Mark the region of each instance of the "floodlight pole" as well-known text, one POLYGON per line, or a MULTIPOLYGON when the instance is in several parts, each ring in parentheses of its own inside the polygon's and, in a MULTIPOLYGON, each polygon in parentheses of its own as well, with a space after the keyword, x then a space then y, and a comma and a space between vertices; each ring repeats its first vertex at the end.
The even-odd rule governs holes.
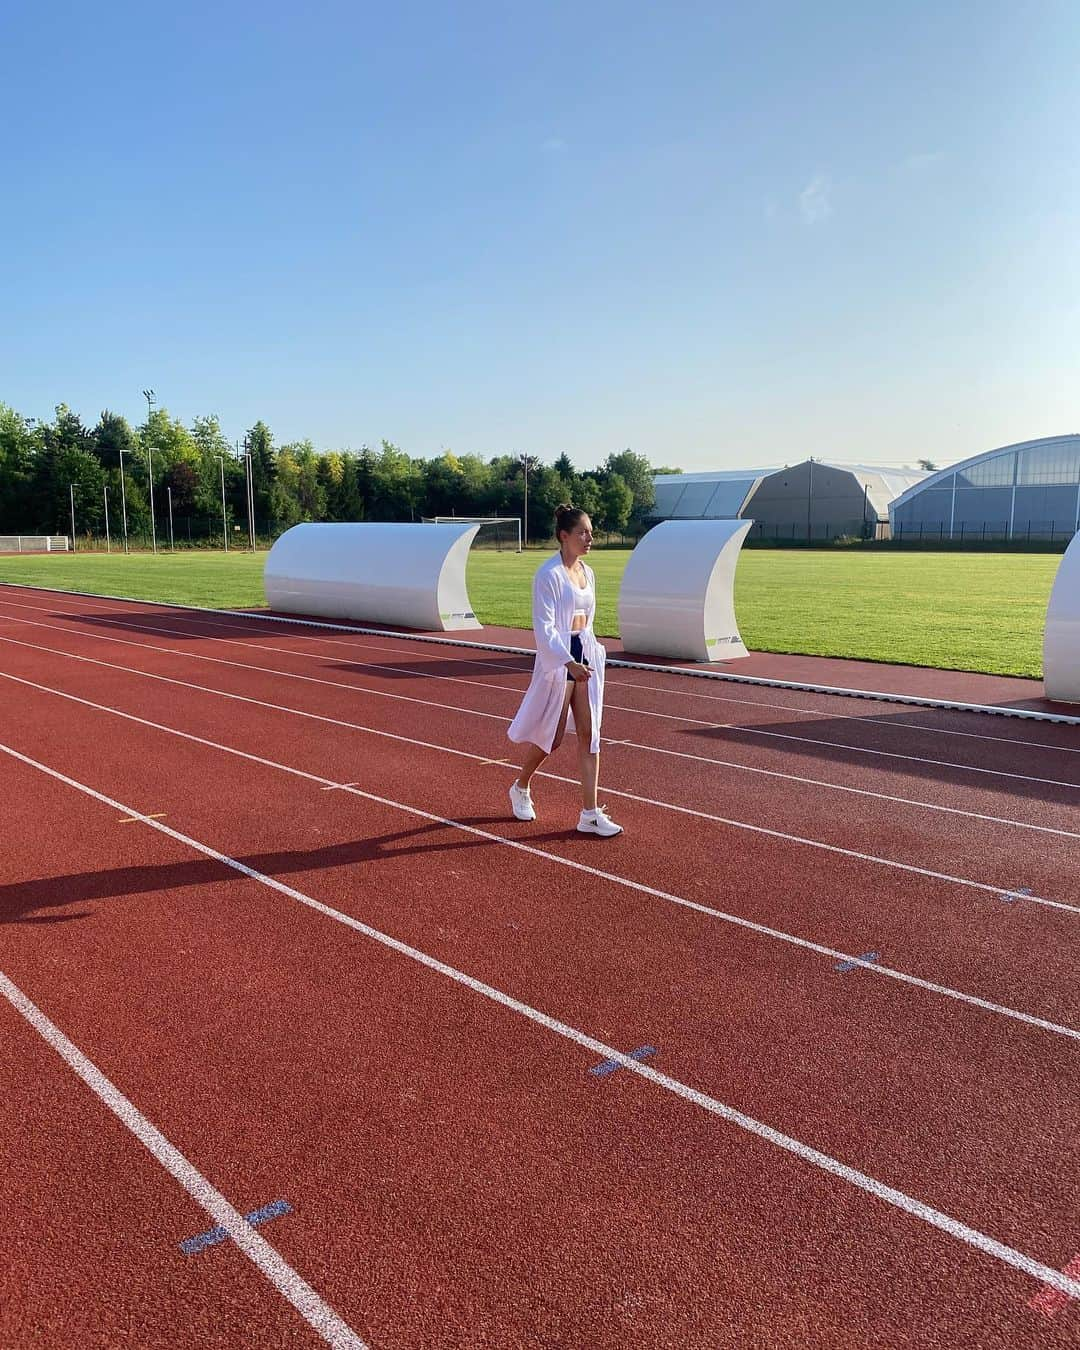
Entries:
POLYGON ((73 492, 73 484, 69 484, 70 504, 72 539, 72 552, 76 551, 75 526, 74 497, 73 492))
POLYGON ((111 542, 109 525, 108 502, 108 489, 106 484, 103 484, 106 535, 107 545, 107 553, 111 555, 111 542))
POLYGON ((128 539, 128 530, 126 508, 126 492, 123 462, 123 449, 119 448, 120 466, 120 471, 122 495, 122 511, 124 550, 127 554, 129 550, 128 539))
POLYGON ((155 393, 151 388, 142 392, 148 403, 148 420, 147 424, 148 432, 147 446, 148 462, 148 475, 152 533, 152 544, 154 555, 157 551, 156 540, 156 526, 154 510, 152 452, 152 446, 149 439, 149 424, 156 398, 155 393))
POLYGON ((229 547, 228 540, 224 472, 224 455, 219 455, 219 463, 221 478, 221 492, 224 546, 224 551, 228 552, 229 547))
POLYGON ((531 456, 526 453, 521 453, 518 457, 523 467, 524 485, 524 501, 523 512, 524 543, 527 548, 528 530, 528 479, 529 471, 535 461, 535 457, 531 456))
MULTIPOLYGON (((253 554, 256 550, 253 481, 253 460, 250 445, 250 435, 246 432, 243 439, 243 458, 245 470, 245 502, 246 506, 250 549, 253 554)), ((240 441, 237 441, 237 459, 239 463, 241 455, 240 441)))

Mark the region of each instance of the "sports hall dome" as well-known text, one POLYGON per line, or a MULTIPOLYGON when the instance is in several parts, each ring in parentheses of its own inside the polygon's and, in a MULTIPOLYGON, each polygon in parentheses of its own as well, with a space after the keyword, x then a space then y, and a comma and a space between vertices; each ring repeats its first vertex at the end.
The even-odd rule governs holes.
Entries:
POLYGON ((896 497, 889 510, 893 538, 918 536, 958 539, 1001 538, 1069 538, 1080 529, 1080 434, 1066 434, 1007 445, 980 454, 935 473, 896 497))

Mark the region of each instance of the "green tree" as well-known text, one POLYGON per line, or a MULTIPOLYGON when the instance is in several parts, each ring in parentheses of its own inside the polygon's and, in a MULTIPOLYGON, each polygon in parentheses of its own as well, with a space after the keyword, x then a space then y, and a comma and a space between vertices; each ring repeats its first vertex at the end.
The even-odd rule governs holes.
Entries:
POLYGON ((276 454, 273 442, 273 436, 268 426, 260 420, 245 434, 244 443, 252 458, 252 487, 256 524, 270 529, 272 511, 271 504, 272 489, 276 479, 276 454))
POLYGON ((145 450, 153 451, 155 485, 170 465, 184 460, 196 467, 201 463, 200 451, 188 430, 180 420, 171 418, 165 408, 158 408, 153 411, 147 421, 139 429, 139 440, 145 450))
MULTIPOLYGON (((243 466, 236 461, 234 448, 224 436, 216 415, 200 416, 194 420, 188 438, 196 456, 193 462, 184 449, 181 455, 182 462, 190 464, 196 476, 197 486, 183 514, 195 514, 216 522, 221 513, 221 490, 223 473, 224 477, 228 520, 246 517, 246 497, 243 466)), ((180 480, 184 485, 189 482, 188 475, 182 473, 180 480)), ((174 511, 178 510, 174 488, 174 511)))
POLYGON ((359 456, 349 453, 344 456, 343 474, 340 489, 340 519, 344 521, 358 522, 364 520, 366 509, 361 472, 361 460, 359 456))
POLYGON ((471 514, 464 506, 463 499, 464 478, 459 459, 448 450, 441 456, 428 461, 424 467, 424 499, 423 514, 431 515, 471 514))
POLYGON ((630 517, 636 521, 643 521, 655 503, 655 491, 653 481, 653 471, 648 460, 643 456, 628 449, 620 453, 609 455, 604 466, 604 476, 619 475, 632 494, 632 505, 630 517))
POLYGON ((134 454, 137 448, 136 437, 130 425, 125 418, 106 409, 101 412, 98 422, 91 434, 93 451, 105 469, 119 469, 122 454, 126 456, 134 454))
POLYGON ((601 511, 601 491, 600 484, 596 477, 590 474, 586 474, 574 477, 571 488, 571 500, 575 506, 585 511, 595 523, 601 511))
POLYGON ((560 504, 570 501, 572 495, 571 484, 559 474, 555 467, 541 467, 534 470, 530 476, 529 495, 529 537, 544 539, 553 537, 555 529, 554 517, 556 509, 560 504))
POLYGON ((55 462, 55 473, 52 489, 54 531, 66 534, 70 528, 72 496, 74 499, 75 529, 78 534, 104 532, 104 473, 97 457, 89 450, 81 447, 67 446, 58 452, 55 462))
POLYGON ((348 518, 341 511, 341 496, 345 470, 345 455, 339 451, 328 451, 318 457, 317 464, 318 483, 325 496, 325 519, 332 521, 342 521, 348 518))
POLYGON ((380 520, 414 520, 423 495, 424 482, 422 465, 391 443, 384 440, 379 454, 375 456, 373 467, 373 518, 380 520))
MULTIPOLYGON (((27 512, 37 530, 49 533, 67 533, 70 528, 69 485, 74 481, 72 474, 77 461, 66 465, 61 463, 61 457, 69 451, 89 454, 90 435, 78 416, 63 403, 55 408, 55 422, 40 425, 38 429, 38 446, 27 496, 27 512)), ((96 465, 96 457, 90 456, 96 465)))
POLYGON ((295 491, 301 514, 300 518, 305 521, 318 521, 326 519, 327 503, 327 491, 320 480, 319 459, 310 440, 304 440, 282 448, 280 454, 288 450, 294 458, 296 465, 295 491))
POLYGON ((280 532, 300 522, 303 515, 299 497, 300 467, 292 450, 286 445, 277 451, 275 458, 275 478, 269 492, 269 512, 271 532, 280 532))
POLYGON ((463 455, 458 461, 461 477, 459 514, 472 515, 480 515, 489 514, 487 506, 491 482, 490 468, 478 455, 463 455))
POLYGON ((174 517, 187 518, 196 513, 202 514, 206 511, 205 490, 201 488, 200 477, 193 465, 184 460, 169 466, 163 476, 162 483, 163 488, 170 492, 174 517), (203 502, 198 502, 200 491, 203 495, 203 502))
POLYGON ((485 505, 481 513, 491 515, 520 516, 522 512, 523 488, 521 462, 513 455, 494 456, 488 463, 488 481, 485 505))
POLYGON ((0 402, 0 532, 11 533, 30 532, 30 495, 39 441, 32 428, 31 422, 6 404, 0 402))
POLYGON ((608 472, 601 486, 600 495, 599 526, 606 531, 621 533, 625 531, 635 507, 634 495, 630 487, 619 473, 608 472))

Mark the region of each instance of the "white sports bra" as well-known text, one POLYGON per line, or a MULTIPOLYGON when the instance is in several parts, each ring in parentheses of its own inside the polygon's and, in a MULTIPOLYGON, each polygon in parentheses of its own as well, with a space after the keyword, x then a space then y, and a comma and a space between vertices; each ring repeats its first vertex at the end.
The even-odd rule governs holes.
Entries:
POLYGON ((585 589, 577 588, 571 580, 576 596, 573 618, 583 617, 589 621, 595 610, 595 596, 592 583, 587 581, 585 589))

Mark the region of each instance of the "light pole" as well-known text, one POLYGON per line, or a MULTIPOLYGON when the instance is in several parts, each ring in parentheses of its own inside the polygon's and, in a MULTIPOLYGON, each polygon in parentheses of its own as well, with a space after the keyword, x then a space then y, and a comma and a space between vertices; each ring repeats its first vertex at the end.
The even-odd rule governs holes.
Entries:
POLYGON ((75 528, 75 522, 74 499, 73 484, 69 484, 70 504, 72 539, 72 552, 76 551, 75 528))
POLYGON ((157 553, 156 540, 156 525, 154 511, 152 448, 149 437, 149 424, 156 398, 154 391, 150 389, 144 389, 143 394, 147 401, 148 407, 148 416, 147 423, 148 433, 147 444, 150 506, 152 531, 152 541, 153 553, 157 553))
POLYGON ((228 552, 229 547, 228 540, 224 472, 224 455, 218 455, 221 478, 221 492, 222 508, 224 551, 228 552))
POLYGON ((518 457, 523 468, 524 486, 523 520, 524 534, 524 544, 527 548, 528 540, 528 477, 530 469, 537 462, 535 456, 531 456, 526 453, 521 453, 518 457))
POLYGON ((128 539, 128 530, 126 510, 126 491, 124 474, 123 457, 124 452, 122 448, 119 449, 122 498, 123 540, 125 553, 129 552, 128 539))
POLYGON ((250 436, 245 434, 244 441, 245 477, 246 497, 250 546, 252 553, 256 551, 253 482, 253 461, 250 446, 250 436))

